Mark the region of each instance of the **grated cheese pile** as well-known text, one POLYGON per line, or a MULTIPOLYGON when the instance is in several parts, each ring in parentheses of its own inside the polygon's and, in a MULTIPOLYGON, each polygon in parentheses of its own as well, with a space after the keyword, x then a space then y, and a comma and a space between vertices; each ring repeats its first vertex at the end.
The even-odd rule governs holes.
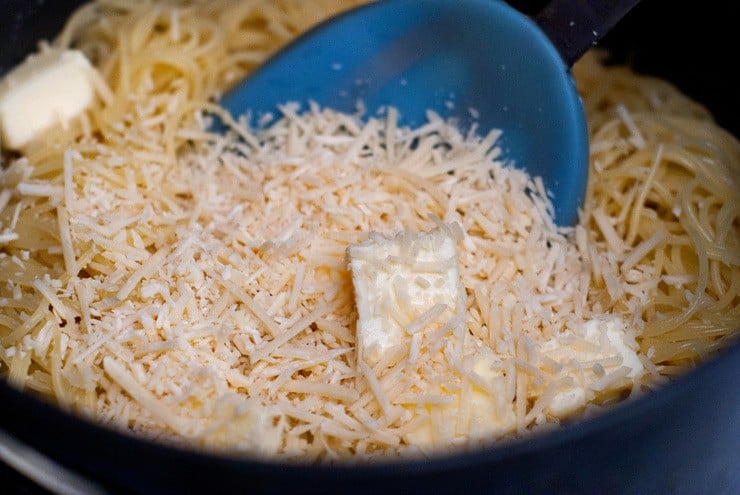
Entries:
POLYGON ((591 305, 592 268, 573 231, 559 232, 552 222, 541 182, 498 162, 497 130, 484 137, 463 134, 434 114, 418 130, 399 127, 395 110, 364 123, 353 116, 313 107, 301 115, 293 105, 285 105, 280 122, 253 135, 244 127, 226 137, 190 128, 179 131, 193 142, 172 163, 130 155, 96 144, 65 155, 63 183, 27 182, 29 166, 25 159, 16 160, 2 175, 4 191, 49 195, 57 208, 61 249, 56 252, 61 275, 33 277, 33 261, 3 253, 0 262, 13 271, 21 322, 7 325, 24 338, 3 337, 3 354, 12 381, 56 397, 58 402, 104 422, 169 441, 306 460, 420 454, 470 447, 554 425, 587 403, 607 404, 647 380, 650 364, 634 351, 639 326, 631 318, 605 315, 599 304, 591 305), (384 353, 374 373, 364 373, 357 360, 357 312, 346 253, 349 246, 366 242, 370 233, 429 232, 439 228, 457 231, 456 255, 462 287, 463 332, 477 357, 467 365, 439 367, 434 352, 416 352, 413 365, 432 369, 447 398, 397 379, 408 355, 384 353), (494 411, 445 433, 450 404, 476 404, 476 395, 494 411), (615 338, 588 330, 595 320, 611 321, 615 338), (44 298, 34 307, 30 287, 44 298))

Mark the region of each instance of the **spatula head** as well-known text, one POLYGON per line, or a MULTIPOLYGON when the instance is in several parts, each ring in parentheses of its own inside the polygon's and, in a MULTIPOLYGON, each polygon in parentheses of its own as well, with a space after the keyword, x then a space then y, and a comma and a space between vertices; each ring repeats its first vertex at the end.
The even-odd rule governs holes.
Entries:
POLYGON ((297 39, 223 96, 221 104, 235 116, 251 112, 255 123, 265 113, 278 114, 276 106, 289 102, 313 102, 344 112, 354 112, 360 99, 370 115, 387 105, 399 109, 401 123, 413 126, 423 124, 428 108, 445 117, 454 117, 464 129, 476 121, 480 135, 497 128, 504 131, 500 142, 506 160, 534 176, 541 176, 552 195, 556 223, 566 226, 574 224, 584 196, 588 172, 588 138, 584 112, 569 69, 548 39, 531 20, 501 1, 489 0, 387 0, 357 8, 327 21, 297 39))

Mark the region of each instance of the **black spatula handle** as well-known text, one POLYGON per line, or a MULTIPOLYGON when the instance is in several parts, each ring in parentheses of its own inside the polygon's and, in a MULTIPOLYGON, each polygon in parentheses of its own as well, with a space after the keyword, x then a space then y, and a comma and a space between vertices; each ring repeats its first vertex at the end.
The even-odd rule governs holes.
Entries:
POLYGON ((570 68, 588 49, 594 45, 610 30, 637 4, 640 0, 551 0, 547 6, 536 16, 535 21, 550 39, 570 68))

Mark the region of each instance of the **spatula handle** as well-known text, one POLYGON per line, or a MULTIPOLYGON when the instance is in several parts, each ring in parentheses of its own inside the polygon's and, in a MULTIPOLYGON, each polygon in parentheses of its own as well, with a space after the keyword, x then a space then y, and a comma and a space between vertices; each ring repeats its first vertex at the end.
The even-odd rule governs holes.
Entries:
POLYGON ((589 48, 593 46, 625 16, 640 0, 551 0, 535 18, 535 21, 550 39, 561 55, 568 66, 572 66, 589 48))

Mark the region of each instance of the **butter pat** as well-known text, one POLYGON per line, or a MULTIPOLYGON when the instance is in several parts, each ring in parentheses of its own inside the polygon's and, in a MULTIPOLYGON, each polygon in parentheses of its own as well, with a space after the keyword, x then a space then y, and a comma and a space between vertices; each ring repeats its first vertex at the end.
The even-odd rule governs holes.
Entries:
POLYGON ((465 309, 464 300, 465 294, 458 271, 456 243, 449 233, 440 229, 427 233, 417 234, 403 231, 390 239, 373 233, 364 243, 348 248, 349 266, 352 274, 359 317, 357 328, 358 355, 372 366, 390 349, 396 346, 408 344, 411 336, 429 325, 443 324, 465 309))
POLYGON ((506 377, 499 358, 479 339, 468 332, 465 323, 465 290, 461 281, 457 261, 456 235, 452 227, 442 226, 435 231, 420 234, 405 232, 389 238, 373 234, 362 244, 350 247, 348 252, 359 316, 356 335, 358 360, 367 363, 381 378, 387 370, 402 368, 394 383, 404 383, 387 398, 388 404, 405 408, 408 424, 401 427, 404 441, 422 451, 443 450, 495 439, 513 430, 516 424, 514 408, 506 393, 506 377))
POLYGON ((255 452, 268 456, 277 454, 283 442, 282 426, 279 420, 280 414, 276 407, 266 407, 253 400, 231 393, 227 393, 219 400, 217 409, 210 415, 211 424, 206 423, 204 431, 195 437, 204 445, 223 448, 228 447, 243 451, 255 452))
POLYGON ((548 341, 541 346, 541 353, 564 366, 564 371, 560 374, 569 379, 570 385, 562 385, 545 410, 556 417, 563 417, 575 412, 600 393, 607 392, 618 383, 609 380, 610 374, 617 374, 636 381, 647 372, 637 354, 637 345, 634 339, 626 333, 626 326, 621 318, 614 316, 604 316, 585 322, 573 331, 569 330, 548 341))
POLYGON ((489 444, 494 440, 512 432, 516 429, 516 416, 513 402, 506 395, 506 377, 502 369, 500 359, 492 351, 476 338, 471 337, 477 341, 474 350, 469 350, 465 360, 464 372, 459 389, 439 392, 450 398, 449 404, 441 405, 427 405, 424 412, 429 418, 412 431, 405 435, 407 441, 423 450, 444 449, 466 444, 489 444))
POLYGON ((0 83, 0 133, 3 148, 18 149, 30 143, 42 133, 56 125, 66 126, 69 121, 82 113, 93 101, 95 93, 91 74, 94 70, 85 56, 80 51, 53 49, 28 57, 22 64, 6 75, 0 83))
POLYGON ((479 350, 474 354, 472 372, 478 378, 472 386, 470 427, 471 435, 480 439, 494 438, 513 431, 516 426, 516 418, 513 401, 509 400, 506 393, 506 378, 500 366, 500 359, 488 347, 481 345, 479 350))

